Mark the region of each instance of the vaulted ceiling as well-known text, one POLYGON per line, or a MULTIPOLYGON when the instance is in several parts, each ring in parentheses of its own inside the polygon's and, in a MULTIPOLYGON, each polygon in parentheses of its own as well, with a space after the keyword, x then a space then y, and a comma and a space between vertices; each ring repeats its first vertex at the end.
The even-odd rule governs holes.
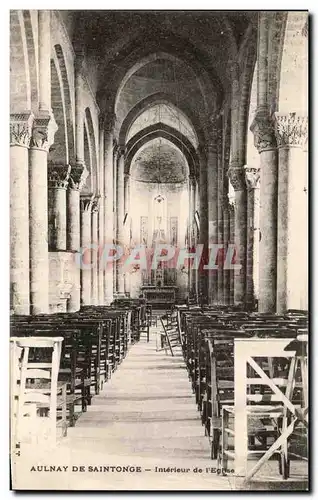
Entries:
POLYGON ((156 138, 155 140, 149 141, 135 157, 131 169, 131 174, 134 179, 142 182, 161 183, 178 183, 186 181, 187 171, 187 166, 185 158, 177 148, 163 138, 156 138))

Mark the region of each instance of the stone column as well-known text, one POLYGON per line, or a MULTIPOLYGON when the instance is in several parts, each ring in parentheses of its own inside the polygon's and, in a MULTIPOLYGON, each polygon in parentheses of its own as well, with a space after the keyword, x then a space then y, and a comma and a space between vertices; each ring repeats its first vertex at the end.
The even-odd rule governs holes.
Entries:
POLYGON ((49 231, 49 246, 50 250, 66 250, 67 246, 66 227, 67 229, 66 208, 66 192, 68 185, 69 177, 71 169, 71 165, 64 165, 48 164, 48 209, 49 231))
MULTIPOLYGON (((195 201, 194 199, 195 195, 195 179, 193 175, 189 175, 188 184, 189 207, 188 218, 188 246, 191 250, 194 245, 194 240, 193 235, 194 229, 193 227, 194 223, 195 201)), ((189 259, 188 282, 188 289, 189 295, 193 295, 193 284, 194 286, 193 279, 192 264, 189 259)))
MULTIPOLYGON (((84 185, 88 175, 88 171, 84 164, 78 164, 71 167, 71 169, 67 194, 67 249, 74 252, 74 256, 80 249, 81 244, 80 231, 80 192, 84 185)), ((79 310, 81 304, 80 267, 76 264, 74 269, 73 284, 69 301, 68 302, 68 312, 74 312, 79 310)), ((78 258, 73 260, 78 263, 78 258)))
MULTIPOLYGON (((235 203, 235 198, 230 198, 229 201, 229 240, 231 244, 235 244, 235 208, 236 210, 235 203)), ((230 305, 234 304, 235 300, 235 286, 234 269, 230 268, 228 272, 229 274, 229 303, 230 305)))
POLYGON ((254 134, 254 143, 260 154, 260 235, 259 258, 259 297, 258 310, 261 312, 276 312, 277 244, 277 190, 278 174, 276 142, 275 137, 273 123, 265 111, 258 111, 250 128, 254 134))
MULTIPOLYGON (((207 255, 209 235, 208 214, 208 193, 207 170, 207 159, 204 151, 202 148, 199 152, 200 163, 199 182, 199 212, 200 222, 199 243, 204 246, 202 258, 204 254, 207 255)), ((208 272, 203 270, 203 266, 201 265, 198 271, 198 293, 200 300, 208 301, 208 272)))
POLYGON ((217 237, 217 242, 223 246, 219 251, 218 266, 218 276, 217 280, 218 288, 218 300, 217 300, 219 304, 224 304, 224 271, 223 273, 225 250, 224 233, 223 212, 224 190, 224 173, 223 150, 223 125, 220 120, 218 127, 217 140, 218 171, 218 184, 217 195, 218 223, 217 228, 218 232, 217 237))
POLYGON ((231 294, 230 289, 231 285, 230 278, 230 274, 232 271, 224 266, 224 263, 228 246, 230 242, 230 211, 228 198, 226 194, 223 204, 223 222, 224 230, 223 228, 224 248, 224 256, 222 264, 223 274, 223 301, 225 305, 230 304, 230 296, 231 294))
POLYGON ((99 198, 96 196, 92 202, 91 215, 92 213, 91 228, 91 242, 94 246, 91 252, 92 267, 91 278, 91 304, 98 305, 98 288, 99 284, 98 277, 98 248, 99 244, 98 237, 98 222, 99 202, 99 198))
MULTIPOLYGON (((193 232, 192 245, 195 249, 196 248, 198 241, 197 234, 198 236, 197 224, 195 220, 195 214, 199 205, 198 198, 199 198, 198 191, 198 183, 196 178, 194 178, 193 183, 193 208, 194 206, 193 215, 193 232)), ((198 274, 197 270, 193 269, 192 270, 192 290, 193 294, 197 299, 198 295, 198 274)))
POLYGON ((10 307, 15 314, 29 314, 30 299, 29 294, 30 290, 29 279, 29 206, 28 183, 28 151, 32 130, 33 116, 30 111, 29 113, 14 114, 10 116, 10 266, 11 300, 10 307))
POLYGON ((253 309, 258 297, 258 278, 259 256, 259 203, 260 199, 259 195, 260 187, 260 169, 254 167, 244 166, 247 191, 247 251, 246 274, 246 301, 247 307, 253 309))
MULTIPOLYGON (((124 150, 120 148, 117 163, 117 169, 116 192, 116 211, 117 217, 116 238, 119 245, 124 245, 124 181, 124 150)), ((124 296, 124 279, 122 263, 119 259, 116 263, 116 290, 118 295, 124 296)))
POLYGON ((130 175, 127 173, 125 173, 124 176, 124 215, 125 215, 129 212, 130 196, 130 175))
POLYGON ((34 315, 49 312, 49 271, 48 248, 48 192, 47 169, 47 158, 49 147, 54 143, 54 135, 57 128, 54 118, 51 114, 43 112, 41 115, 36 117, 34 121, 29 153, 29 205, 30 237, 30 290, 31 312, 34 315))
MULTIPOLYGON (((105 172, 104 179, 105 210, 104 215, 104 234, 105 244, 112 245, 114 238, 114 227, 113 220, 114 222, 113 201, 113 144, 112 123, 108 120, 105 124, 104 143, 105 172)), ((103 262, 105 270, 104 299, 104 303, 108 305, 113 301, 113 264, 105 262, 105 257, 103 262)))
POLYGON ((81 221, 81 239, 82 261, 80 277, 81 275, 81 305, 91 305, 91 286, 92 266, 91 249, 90 251, 91 239, 91 212, 93 199, 93 195, 86 195, 80 197, 81 221))
POLYGON ((307 227, 308 223, 307 190, 307 156, 304 150, 307 143, 307 116, 301 116, 294 113, 284 114, 276 112, 276 135, 278 148, 279 162, 278 193, 277 234, 277 312, 284 312, 288 309, 307 309, 308 243, 307 227))
POLYGON ((102 254, 104 247, 105 242, 104 239, 104 211, 105 207, 104 186, 104 173, 105 169, 104 164, 105 157, 104 152, 104 128, 105 126, 104 117, 101 117, 99 125, 99 161, 100 183, 100 194, 99 205, 98 226, 99 242, 98 263, 98 303, 103 306, 104 302, 104 275, 105 271, 103 263, 100 258, 102 254))
POLYGON ((236 305, 245 303, 246 283, 246 244, 247 240, 246 233, 246 227, 247 223, 246 216, 246 188, 244 175, 244 171, 242 168, 238 168, 231 166, 228 171, 228 175, 235 192, 235 219, 234 223, 235 227, 234 241, 235 249, 235 265, 239 267, 234 269, 234 302, 236 305))
MULTIPOLYGON (((113 226, 114 242, 117 244, 117 205, 117 168, 119 151, 118 146, 116 141, 114 141, 113 148, 113 226)), ((117 262, 113 266, 113 295, 118 294, 117 283, 117 262)))
MULTIPOLYGON (((125 173, 124 176, 124 215, 125 219, 124 232, 124 242, 125 248, 129 248, 130 238, 130 177, 129 173, 125 173)), ((124 275, 124 291, 130 294, 130 275, 127 271, 124 275)))
MULTIPOLYGON (((211 122, 208 130, 209 136, 209 143, 207 147, 207 172, 208 194, 208 219, 209 245, 214 245, 218 244, 218 166, 217 143, 217 121, 213 116, 213 121, 211 122)), ((218 300, 218 270, 208 270, 209 282, 209 304, 215 304, 218 300)), ((215 262, 212 263, 214 266, 215 262)))

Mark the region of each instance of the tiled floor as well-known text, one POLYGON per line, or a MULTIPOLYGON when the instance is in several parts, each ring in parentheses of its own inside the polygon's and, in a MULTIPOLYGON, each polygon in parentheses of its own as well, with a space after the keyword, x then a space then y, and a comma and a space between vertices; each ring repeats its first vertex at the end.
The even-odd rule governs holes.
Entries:
POLYGON ((74 428, 68 429, 68 436, 61 441, 55 450, 31 450, 17 467, 15 488, 47 489, 148 490, 225 490, 242 488, 242 481, 230 476, 220 476, 213 470, 217 465, 210 457, 210 446, 201 423, 181 353, 173 357, 163 351, 156 352, 156 336, 159 328, 152 327, 149 344, 144 337, 138 344, 131 346, 127 356, 110 381, 106 383, 101 394, 93 398, 92 404, 80 418, 74 428), (34 471, 31 466, 64 467, 63 471, 34 471), (113 466, 116 470, 106 472, 102 467, 113 466), (123 467, 132 467, 129 472, 122 472, 123 467))

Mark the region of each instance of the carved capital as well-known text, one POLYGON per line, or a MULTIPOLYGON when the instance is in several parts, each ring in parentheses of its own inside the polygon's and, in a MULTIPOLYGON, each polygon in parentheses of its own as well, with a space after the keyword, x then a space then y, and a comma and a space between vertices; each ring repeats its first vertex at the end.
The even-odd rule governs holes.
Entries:
POLYGON ((117 151, 117 158, 119 159, 125 156, 125 146, 123 146, 119 145, 117 151))
POLYGON ((24 112, 26 113, 12 114, 10 116, 10 146, 16 146, 16 145, 28 148, 29 147, 32 133, 32 126, 34 118, 33 114, 30 112, 24 112))
POLYGON ((307 144, 308 138, 308 117, 303 115, 299 115, 295 113, 289 113, 285 114, 277 112, 275 115, 275 130, 277 141, 278 147, 301 147, 305 149, 307 144))
POLYGON ((32 136, 30 142, 30 147, 48 152, 50 147, 54 142, 54 136, 58 128, 53 115, 47 114, 43 114, 35 117, 33 124, 32 136))
POLYGON ((76 165, 72 166, 71 169, 69 179, 69 185, 70 189, 72 189, 81 190, 84 186, 89 173, 84 163, 76 163, 76 165))
POLYGON ((245 179, 244 172, 243 168, 238 168, 231 166, 228 170, 228 176, 233 187, 235 191, 241 191, 245 189, 245 179))
POLYGON ((56 188, 65 189, 68 187, 69 178, 71 170, 71 165, 56 164, 50 163, 48 165, 48 187, 52 189, 58 189, 56 188))
POLYGON ((91 212, 94 199, 94 195, 90 194, 88 194, 80 197, 80 208, 81 212, 87 212, 85 213, 91 212))
POLYGON ((259 188, 260 182, 260 168, 252 167, 250 167, 246 165, 244 168, 246 185, 248 189, 255 189, 259 188))
POLYGON ((250 128, 250 129, 254 135, 254 144, 260 154, 263 151, 276 149, 277 145, 275 135, 275 130, 273 121, 267 112, 268 111, 258 111, 255 116, 250 128))
POLYGON ((92 213, 97 213, 99 212, 100 202, 100 196, 95 196, 93 200, 92 201, 92 208, 91 206, 92 213))

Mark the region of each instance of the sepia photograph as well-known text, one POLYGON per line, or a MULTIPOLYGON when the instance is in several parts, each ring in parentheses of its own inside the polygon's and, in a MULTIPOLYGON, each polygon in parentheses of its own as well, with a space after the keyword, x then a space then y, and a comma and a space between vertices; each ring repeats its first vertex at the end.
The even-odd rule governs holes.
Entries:
POLYGON ((107 492, 310 491, 308 356, 309 352, 308 257, 308 74, 310 22, 308 10, 29 10, 10 10, 10 168, 10 335, 6 342, 10 354, 9 375, 10 489, 14 491, 102 491, 107 492))

